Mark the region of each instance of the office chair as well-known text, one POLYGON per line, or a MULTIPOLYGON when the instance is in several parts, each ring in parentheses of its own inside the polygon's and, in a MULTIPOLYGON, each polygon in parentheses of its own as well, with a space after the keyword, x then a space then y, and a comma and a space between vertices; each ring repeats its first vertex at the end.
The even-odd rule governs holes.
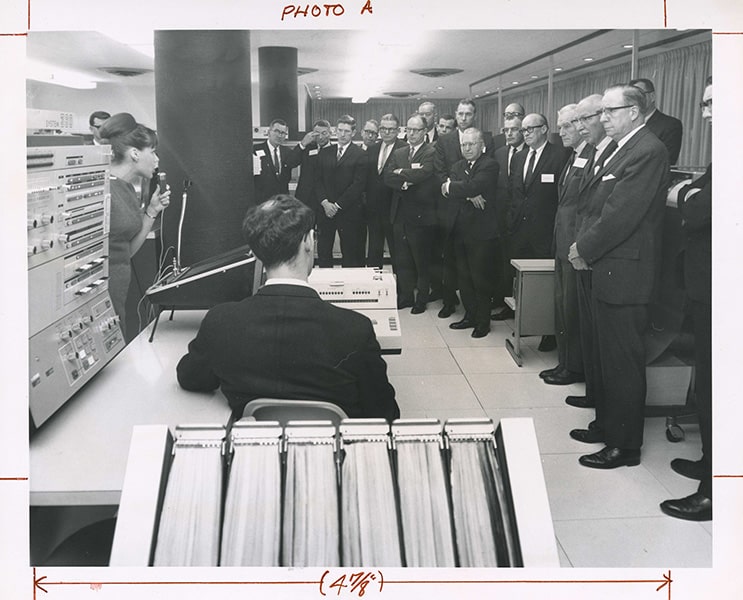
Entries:
POLYGON ((259 398, 248 402, 243 410, 242 419, 246 419, 262 421, 277 421, 284 427, 289 420, 330 420, 336 428, 342 420, 348 418, 345 412, 338 406, 329 402, 317 400, 297 400, 266 398, 259 398))

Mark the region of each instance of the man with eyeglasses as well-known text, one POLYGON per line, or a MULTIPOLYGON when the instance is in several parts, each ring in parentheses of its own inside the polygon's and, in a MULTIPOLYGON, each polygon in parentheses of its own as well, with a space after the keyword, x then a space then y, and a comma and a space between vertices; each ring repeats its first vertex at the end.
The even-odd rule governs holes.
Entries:
MULTIPOLYGON (((525 109, 520 103, 511 103, 506 106, 502 116, 505 128, 505 122, 512 119, 519 119, 520 122, 525 116, 525 109)), ((506 137, 501 130, 494 138, 493 146, 496 150, 507 144, 506 137)))
POLYGON ((493 287, 492 267, 495 260, 496 240, 498 236, 496 221, 495 187, 498 174, 498 163, 491 157, 484 155, 484 140, 481 130, 470 128, 463 133, 461 148, 463 159, 452 166, 449 178, 441 186, 442 195, 455 205, 456 209, 449 212, 456 261, 459 287, 465 311, 464 317, 459 321, 450 323, 449 328, 457 330, 472 328, 471 337, 476 338, 486 337, 490 330, 490 309, 493 287))
POLYGON ((318 119, 313 124, 312 130, 306 133, 302 140, 290 152, 288 160, 289 165, 300 165, 299 176, 294 196, 311 208, 317 214, 320 207, 316 204, 315 189, 315 181, 317 177, 317 164, 319 152, 330 143, 331 131, 330 123, 323 119, 318 119))
POLYGON ((379 124, 375 119, 369 119, 365 124, 362 130, 362 150, 367 151, 371 148, 378 142, 379 124))
POLYGON ((499 173, 496 186, 496 213, 498 233, 494 271, 495 282, 493 304, 492 320, 505 320, 513 317, 513 311, 505 303, 504 298, 512 295, 512 271, 509 260, 507 215, 510 202, 510 189, 508 183, 512 161, 516 153, 524 149, 525 145, 523 136, 521 132, 522 120, 518 115, 505 119, 501 134, 505 142, 505 146, 497 147, 494 153, 494 157, 499 166, 499 173))
POLYGON ((275 119, 270 122, 267 140, 253 147, 254 167, 254 186, 256 203, 260 203, 277 194, 288 194, 288 186, 292 173, 292 168, 297 165, 296 158, 287 147, 283 145, 287 138, 289 131, 286 121, 282 119, 275 119))
POLYGON ((577 290, 576 273, 568 259, 569 246, 575 241, 575 223, 578 199, 578 186, 585 171, 592 148, 580 134, 577 127, 580 122, 578 117, 577 104, 569 104, 559 110, 557 124, 564 147, 574 149, 558 180, 558 204, 554 228, 554 255, 555 259, 554 282, 555 325, 558 355, 558 363, 556 367, 542 371, 538 374, 548 385, 566 385, 584 381, 584 373, 581 346, 577 290))
MULTIPOLYGON (((438 314, 438 318, 448 318, 454 313, 459 302, 456 292, 457 288, 457 276, 456 261, 450 235, 450 224, 454 222, 448 211, 456 212, 456 204, 443 197, 437 189, 438 205, 438 227, 432 264, 432 294, 434 298, 442 297, 443 305, 438 314)), ((463 159, 461 145, 464 132, 475 124, 476 105, 472 99, 467 98, 459 101, 455 116, 458 129, 440 137, 435 145, 436 151, 435 169, 439 187, 448 179, 453 165, 463 159)), ((492 137, 488 132, 483 132, 485 146, 484 153, 493 156, 492 137)))
MULTIPOLYGON (((673 196, 669 195, 668 204, 672 206, 676 205, 683 220, 687 240, 684 256, 684 279, 694 330, 695 370, 695 403, 699 422, 702 445, 702 459, 695 461, 679 458, 671 460, 671 468, 677 473, 689 478, 699 480, 697 492, 685 497, 663 501, 660 505, 661 510, 669 516, 694 521, 712 520, 712 452, 711 327, 712 317, 711 262, 712 220, 711 163, 704 174, 696 180, 685 185, 678 191, 675 202, 673 196)), ((712 80, 711 75, 707 80, 700 108, 703 119, 711 124, 712 118, 712 80)))
POLYGON ((440 116, 438 120, 437 126, 437 130, 438 136, 444 135, 453 131, 456 127, 456 120, 454 116, 449 114, 445 114, 440 116))
POLYGON ((424 101, 418 108, 418 113, 422 115, 426 119, 427 125, 427 130, 425 136, 425 141, 428 143, 432 143, 436 141, 439 135, 437 125, 436 107, 434 103, 429 101, 424 101))
POLYGON ((384 169, 390 159, 392 152, 398 148, 407 147, 406 143, 398 137, 399 131, 399 118, 393 114, 386 114, 381 117, 379 130, 381 142, 368 151, 366 189, 365 216, 368 238, 366 265, 372 267, 383 268, 384 246, 386 240, 394 270, 396 270, 395 260, 393 228, 391 218, 391 207, 393 190, 384 183, 384 169))
MULTIPOLYGON (((548 141, 549 128, 546 117, 542 114, 532 113, 524 118, 521 130, 528 150, 517 153, 512 161, 509 179, 510 193, 510 202, 508 212, 509 244, 509 259, 553 258, 552 245, 554 226, 558 200, 558 183, 560 174, 570 155, 570 150, 553 144, 548 141)), ((551 351, 557 346, 554 336, 543 336, 539 347, 539 351, 551 351)))
POLYGON ((667 147, 670 165, 677 164, 682 142, 683 125, 679 119, 663 113, 656 108, 656 93, 653 82, 647 78, 631 79, 630 84, 640 89, 645 96, 648 106, 647 113, 645 117, 645 125, 667 147))
POLYGON ((643 125, 647 104, 645 95, 631 84, 609 87, 603 94, 600 119, 608 136, 617 143, 617 148, 600 167, 584 179, 581 187, 582 219, 568 256, 575 269, 591 269, 591 305, 593 317, 592 347, 582 349, 593 354, 593 363, 591 388, 596 410, 595 420, 587 429, 571 431, 571 437, 587 443, 603 442, 606 446, 597 452, 579 457, 580 464, 589 468, 609 469, 640 464, 646 390, 646 360, 644 338, 648 325, 648 305, 656 286, 659 268, 663 214, 669 173, 668 153, 664 145, 643 125))
POLYGON ((434 170, 434 145, 425 142, 426 119, 415 112, 408 120, 406 127, 407 145, 393 151, 384 169, 384 183, 394 190, 391 209, 391 218, 393 223, 395 260, 398 288, 398 309, 412 307, 411 314, 424 314, 430 295, 430 264, 437 220, 436 207, 438 188, 434 170))
MULTIPOLYGON (((588 154, 583 176, 579 184, 578 195, 582 191, 584 182, 597 171, 616 149, 616 143, 608 136, 600 119, 603 95, 594 93, 578 102, 576 112, 578 132, 587 143, 588 154)), ((583 361, 583 370, 586 382, 586 396, 567 395, 565 401, 568 405, 580 408, 595 408, 593 385, 595 378, 591 376, 593 365, 593 317, 591 299, 591 270, 575 270, 581 348, 583 361)), ((579 196, 576 207, 575 221, 570 237, 569 247, 575 241, 575 237, 584 216, 584 207, 585 197, 579 196)), ((584 436, 581 429, 577 433, 571 432, 571 436, 581 441, 584 436)), ((570 251, 568 246, 568 256, 570 251)))
POLYGON ((363 267, 365 263, 365 233, 362 196, 365 188, 367 169, 367 155, 361 148, 352 142, 356 129, 356 120, 348 114, 339 118, 336 125, 337 145, 328 145, 320 151, 318 158, 318 176, 315 188, 317 202, 319 206, 318 217, 318 267, 329 268, 333 266, 333 248, 337 231, 340 242, 342 267, 363 267))

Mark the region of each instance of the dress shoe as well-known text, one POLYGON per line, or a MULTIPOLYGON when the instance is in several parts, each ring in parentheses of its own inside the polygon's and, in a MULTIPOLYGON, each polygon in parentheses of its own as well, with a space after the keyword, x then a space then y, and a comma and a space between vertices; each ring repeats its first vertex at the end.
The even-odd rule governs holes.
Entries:
POLYGON ((574 429, 569 432, 570 437, 575 440, 585 443, 604 443, 604 436, 599 431, 592 429, 574 429))
POLYGON ((455 322, 449 324, 449 328, 455 330, 459 330, 471 328, 475 327, 475 322, 466 317, 459 321, 455 322))
POLYGON ((490 328, 489 324, 487 325, 479 326, 475 326, 475 327, 471 334, 471 337, 476 338, 481 338, 486 336, 490 333, 490 328))
POLYGON ((403 309, 412 307, 414 305, 413 301, 398 300, 397 306, 398 310, 402 310, 403 309))
POLYGON ((455 310, 455 306, 450 304, 444 304, 438 313, 438 318, 447 318, 454 314, 455 310))
POLYGON ((585 396, 568 395, 565 400, 566 404, 574 407, 583 408, 595 408, 595 402, 589 399, 585 396))
POLYGON ((514 318, 514 314, 513 310, 508 307, 504 307, 502 310, 493 312, 491 315, 491 320, 495 321, 499 321, 506 320, 514 318))
POLYGON ((640 464, 640 449, 628 450, 606 446, 605 448, 593 454, 584 455, 579 458, 579 463, 584 466, 592 468, 603 469, 611 469, 623 466, 635 466, 640 464))
POLYGON ((671 461, 670 465, 673 471, 687 478, 698 480, 702 480, 704 473, 704 468, 702 460, 694 461, 680 458, 676 458, 671 461))
POLYGON ((562 371, 547 375, 543 378, 544 382, 551 385, 567 385, 580 382, 585 382, 584 374, 571 371, 567 369, 563 369, 562 371))
POLYGON ((556 349, 557 345, 556 343, 556 339, 554 335, 546 335, 542 337, 540 343, 538 347, 538 351, 543 352, 548 352, 556 349))
POLYGON ((712 520, 712 500, 698 491, 684 498, 663 501, 660 505, 662 512, 670 516, 691 521, 707 521, 712 520))
POLYGON ((539 373, 539 377, 543 379, 544 379, 545 376, 554 374, 559 372, 563 370, 563 368, 559 363, 556 367, 549 369, 544 370, 539 373))
POLYGON ((416 302, 413 306, 411 310, 411 314, 420 314, 425 312, 426 310, 426 304, 424 303, 418 303, 416 302))

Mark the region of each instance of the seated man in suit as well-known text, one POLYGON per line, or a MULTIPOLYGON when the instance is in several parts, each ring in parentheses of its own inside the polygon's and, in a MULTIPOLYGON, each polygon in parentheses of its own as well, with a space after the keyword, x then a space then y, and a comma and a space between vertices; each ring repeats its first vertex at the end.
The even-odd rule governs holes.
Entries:
POLYGON ((441 186, 442 195, 456 206, 449 213, 451 220, 449 226, 453 242, 460 291, 465 310, 464 318, 449 325, 450 329, 462 329, 473 328, 472 337, 479 338, 486 336, 490 330, 490 306, 494 288, 492 270, 496 255, 496 242, 498 235, 496 220, 495 190, 499 167, 495 159, 483 154, 485 145, 482 132, 474 127, 463 132, 461 147, 463 158, 452 166, 449 177, 441 186))
POLYGON ((230 302, 215 306, 206 315, 195 338, 177 366, 178 383, 186 390, 211 391, 220 387, 238 419, 249 400, 263 397, 329 401, 341 407, 350 418, 380 417, 390 420, 398 418, 400 413, 372 325, 367 317, 325 302, 306 282, 313 266, 314 246, 314 216, 309 208, 291 196, 279 195, 248 210, 242 229, 250 246, 266 268, 267 282, 255 295, 238 302, 230 302))

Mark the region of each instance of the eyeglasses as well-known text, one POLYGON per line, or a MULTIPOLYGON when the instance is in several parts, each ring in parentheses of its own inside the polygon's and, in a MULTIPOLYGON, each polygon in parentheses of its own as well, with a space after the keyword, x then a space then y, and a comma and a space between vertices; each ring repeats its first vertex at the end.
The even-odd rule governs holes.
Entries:
POLYGON ((504 112, 503 115, 506 119, 509 119, 517 117, 523 117, 524 115, 523 113, 517 112, 504 112))
POLYGON ((516 133, 520 131, 520 128, 516 127, 505 128, 505 127, 501 129, 501 133, 506 134, 512 133, 516 133))
POLYGON ((540 124, 542 125, 532 126, 522 127, 522 128, 518 130, 523 134, 527 134, 526 133, 530 134, 534 132, 534 130, 538 129, 545 126, 544 124, 540 124))
POLYGON ((710 98, 709 100, 705 101, 701 101, 699 104, 700 109, 709 108, 713 107, 712 106, 712 99, 710 98))
POLYGON ((363 132, 364 133, 372 135, 377 135, 377 131, 364 129, 363 132))
POLYGON ((380 127, 379 131, 382 133, 390 133, 399 131, 399 127, 393 127, 395 128, 389 127, 380 127))
POLYGON ((637 105, 622 105, 624 106, 610 107, 605 107, 601 109, 600 113, 604 115, 610 116, 613 115, 614 111, 615 111, 626 108, 630 108, 637 105))
POLYGON ((278 135, 285 136, 287 136, 288 135, 288 131, 283 131, 275 129, 274 129, 270 131, 278 135))
MULTIPOLYGON (((589 115, 579 117, 575 120, 578 122, 585 125, 589 120, 594 118, 602 114, 601 110, 597 112, 589 115)), ((616 110, 612 108, 613 109, 606 109, 609 110, 616 110)), ((576 121, 570 121, 573 123, 576 121)))
POLYGON ((425 128, 416 128, 406 127, 405 130, 406 132, 411 133, 420 132, 425 130, 425 128))

